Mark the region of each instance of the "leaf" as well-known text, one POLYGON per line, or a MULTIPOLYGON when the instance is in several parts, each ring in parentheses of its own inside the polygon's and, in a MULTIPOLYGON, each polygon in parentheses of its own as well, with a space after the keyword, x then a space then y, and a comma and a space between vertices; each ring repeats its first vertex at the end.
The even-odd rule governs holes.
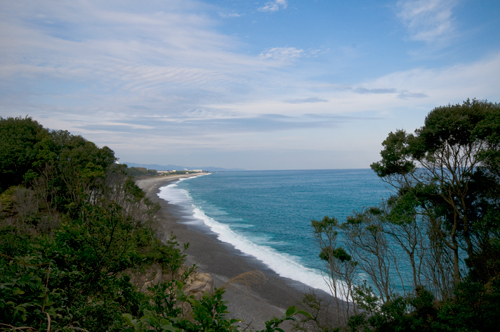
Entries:
POLYGON ((16 289, 13 289, 13 293, 16 295, 20 295, 26 293, 18 288, 14 288, 16 289))
POLYGON ((173 327, 173 326, 169 324, 167 325, 162 325, 161 328, 165 331, 177 332, 181 330, 178 329, 173 327))
POLYGON ((303 315, 309 318, 313 318, 312 314, 309 313, 309 312, 301 310, 299 310, 298 309, 297 314, 299 314, 303 315))
POLYGON ((294 314, 295 314, 296 310, 296 307, 294 306, 290 306, 286 311, 286 317, 288 317, 294 314))
POLYGON ((133 318, 131 314, 127 313, 123 314, 122 313, 122 317, 126 320, 127 324, 132 326, 135 327, 137 323, 138 322, 134 319, 133 318))

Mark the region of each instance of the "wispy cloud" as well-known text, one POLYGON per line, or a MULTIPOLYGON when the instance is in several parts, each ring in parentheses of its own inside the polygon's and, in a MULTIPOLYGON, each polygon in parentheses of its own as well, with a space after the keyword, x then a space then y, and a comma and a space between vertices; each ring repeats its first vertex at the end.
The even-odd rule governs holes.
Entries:
POLYGON ((361 94, 382 94, 393 93, 397 92, 397 89, 393 88, 372 88, 370 89, 362 87, 359 87, 352 90, 355 92, 361 94))
MULTIPOLYGON (((355 87, 342 85, 340 86, 333 86, 333 89, 340 91, 350 91, 356 94, 367 95, 396 95, 399 99, 421 98, 425 98, 429 96, 425 93, 419 92, 413 92, 406 90, 402 90, 395 88, 375 88, 355 87)), ((377 85, 377 83, 371 83, 377 85)))
MULTIPOLYGON (((196 5, 187 0, 168 12, 158 11, 160 6, 142 7, 138 11, 134 4, 120 10, 111 11, 97 1, 74 1, 65 5, 52 4, 49 11, 42 3, 28 6, 29 1, 20 1, 4 6, 0 18, 0 43, 3 47, 0 62, 0 89, 11 101, 32 91, 48 105, 56 103, 55 99, 47 96, 63 94, 77 103, 83 94, 86 103, 102 104, 97 108, 87 108, 87 114, 107 108, 120 108, 122 112, 134 112, 137 105, 148 106, 152 112, 171 113, 195 107, 202 100, 236 98, 252 91, 249 82, 258 78, 261 72, 276 64, 265 63, 258 57, 232 52, 238 41, 213 31, 214 22, 196 10, 196 5), (20 85, 12 85, 15 78, 20 85)), ((74 108, 75 113, 80 111, 74 108)))
POLYGON ((182 135, 192 135, 198 137, 202 136, 209 137, 216 132, 222 132, 226 134, 257 133, 267 132, 268 133, 300 129, 333 127, 347 121, 377 120, 377 119, 366 117, 349 117, 351 116, 316 114, 313 113, 296 116, 288 116, 280 114, 262 114, 253 116, 239 117, 229 117, 221 118, 215 117, 183 118, 178 121, 163 121, 161 128, 157 124, 161 119, 150 119, 144 118, 137 124, 138 120, 134 120, 134 123, 129 123, 125 121, 113 123, 114 122, 104 122, 78 125, 77 128, 84 129, 90 132, 99 132, 103 131, 127 133, 128 132, 141 133, 146 135, 151 134, 162 134, 163 131, 169 131, 169 136, 182 135))
POLYGON ((225 18, 234 18, 241 17, 241 14, 235 13, 230 13, 220 12, 218 13, 220 17, 225 18))
POLYGON ((287 0, 275 0, 273 1, 267 2, 263 7, 259 7, 258 10, 260 11, 269 12, 273 12, 277 11, 281 9, 286 9, 287 7, 287 0))
POLYGON ((427 94, 423 93, 418 93, 406 91, 402 91, 398 94, 398 98, 402 99, 419 98, 417 99, 423 98, 427 98, 428 96, 427 94))
POLYGON ((406 26, 410 35, 410 38, 417 41, 432 42, 443 41, 452 36, 455 31, 453 15, 453 9, 457 4, 457 0, 402 0, 397 3, 398 13, 397 15, 406 26))
POLYGON ((263 59, 270 59, 275 60, 281 62, 287 62, 292 61, 301 57, 305 55, 305 51, 303 49, 299 49, 292 47, 275 47, 261 53, 259 57, 263 59))
POLYGON ((328 102, 328 100, 315 97, 310 97, 312 98, 296 99, 289 99, 285 100, 286 103, 295 104, 314 103, 319 103, 328 102))
POLYGON ((277 113, 297 116, 313 109, 318 114, 349 114, 366 111, 383 112, 393 109, 397 109, 404 113, 412 109, 421 109, 423 116, 434 107, 451 103, 458 103, 469 97, 481 99, 495 100, 498 93, 498 88, 500 74, 500 53, 471 63, 458 64, 441 68, 419 68, 387 74, 373 80, 363 82, 358 85, 311 83, 307 85, 302 81, 302 85, 294 91, 289 88, 296 87, 297 81, 280 82, 281 99, 277 95, 264 96, 246 103, 218 104, 212 105, 215 109, 225 107, 241 114, 257 113, 261 114, 270 113, 277 113), (289 103, 295 99, 297 95, 315 95, 321 93, 321 98, 328 102, 320 102, 309 105, 305 103, 289 103), (284 91, 288 96, 283 96, 284 91))

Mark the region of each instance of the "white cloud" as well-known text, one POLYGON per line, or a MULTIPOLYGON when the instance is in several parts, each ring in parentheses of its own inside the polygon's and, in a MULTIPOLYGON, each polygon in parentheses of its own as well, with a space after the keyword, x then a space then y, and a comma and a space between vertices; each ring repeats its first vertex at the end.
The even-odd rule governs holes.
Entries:
POLYGON ((455 30, 455 28, 452 9, 457 5, 457 0, 402 0, 397 3, 398 11, 398 16, 408 29, 411 39, 419 41, 430 42, 443 41, 452 36, 455 30))
POLYGON ((310 97, 308 98, 304 98, 300 99, 294 98, 296 99, 288 99, 284 101, 284 102, 292 104, 298 104, 313 103, 317 103, 328 102, 328 100, 316 97, 310 97))
POLYGON ((292 116, 299 116, 307 112, 313 112, 317 114, 347 114, 371 111, 379 114, 388 110, 398 109, 401 113, 401 121, 416 110, 425 110, 418 118, 423 121, 423 116, 434 107, 451 103, 459 103, 468 98, 487 99, 494 102, 498 101, 499 96, 497 88, 500 84, 500 52, 492 56, 470 63, 458 64, 442 68, 433 69, 419 68, 387 74, 373 80, 362 82, 354 86, 338 84, 323 84, 312 82, 308 85, 303 81, 301 86, 293 91, 299 80, 291 78, 273 81, 268 84, 279 86, 281 90, 281 95, 267 95, 245 103, 223 104, 211 104, 211 108, 224 108, 234 110, 236 114, 280 114, 292 116), (314 103, 313 108, 309 104, 299 103, 290 103, 291 100, 306 99, 305 95, 313 92, 321 92, 321 97, 325 102, 314 103))
POLYGON ((274 47, 262 53, 258 56, 263 59, 272 59, 281 62, 288 62, 299 58, 305 55, 304 49, 299 49, 292 47, 274 47))
POLYGON ((220 17, 225 18, 234 18, 241 17, 241 15, 237 13, 230 13, 220 12, 218 13, 220 17))
MULTIPOLYGON (((69 93, 84 93, 89 96, 111 94, 128 94, 127 99, 137 96, 148 96, 159 101, 164 101, 164 95, 176 96, 177 100, 191 100, 197 92, 205 96, 220 94, 235 95, 230 91, 244 85, 261 70, 272 65, 263 63, 258 57, 231 52, 239 43, 234 39, 217 33, 212 29, 214 22, 201 14, 183 9, 166 12, 158 11, 158 6, 147 7, 111 11, 106 9, 97 1, 75 1, 65 6, 55 5, 47 7, 43 4, 26 6, 16 5, 6 6, 0 16, 0 43, 3 47, 0 62, 0 86, 3 82, 10 90, 17 88, 7 81, 19 77, 29 78, 31 86, 50 80, 51 93, 57 93, 57 84, 66 85, 64 91, 69 93), (56 23, 57 27, 31 19, 42 16, 56 23)), ((38 87, 48 91, 45 87, 38 87)))
POLYGON ((258 8, 258 10, 266 12, 272 12, 280 10, 282 7, 282 9, 286 9, 287 7, 287 1, 285 0, 275 0, 267 3, 262 7, 258 8))

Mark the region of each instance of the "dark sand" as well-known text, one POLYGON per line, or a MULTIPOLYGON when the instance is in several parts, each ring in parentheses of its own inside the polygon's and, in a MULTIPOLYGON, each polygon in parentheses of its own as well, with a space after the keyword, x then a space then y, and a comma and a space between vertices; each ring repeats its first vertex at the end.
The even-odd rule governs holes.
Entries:
MULTIPOLYGON (((219 287, 229 280, 243 273, 257 270, 263 272, 266 278, 265 282, 250 288, 243 285, 227 286, 224 298, 228 303, 231 318, 238 318, 245 321, 239 325, 243 327, 250 324, 249 329, 265 329, 264 322, 274 316, 281 317, 289 306, 299 304, 307 288, 302 284, 279 276, 263 264, 250 256, 244 254, 230 245, 217 240, 216 236, 207 229, 193 227, 182 224, 183 216, 178 206, 170 204, 157 196, 159 188, 183 176, 150 178, 137 180, 138 186, 142 188, 153 202, 158 202, 161 207, 160 213, 161 221, 160 236, 162 240, 167 239, 172 231, 177 236, 177 240, 181 243, 189 243, 187 263, 197 265, 200 272, 210 273, 213 277, 215 286, 219 287)), ((290 324, 283 324, 282 328, 290 331, 290 324)))

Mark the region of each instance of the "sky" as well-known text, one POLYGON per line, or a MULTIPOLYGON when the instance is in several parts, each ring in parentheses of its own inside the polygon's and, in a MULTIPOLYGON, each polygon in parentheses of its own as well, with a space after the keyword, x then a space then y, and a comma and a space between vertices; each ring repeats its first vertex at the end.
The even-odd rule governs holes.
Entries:
POLYGON ((208 166, 257 170, 368 168, 371 163, 380 160, 381 144, 389 132, 401 129, 411 132, 423 125, 425 117, 434 107, 464 102, 468 97, 500 103, 500 0, 272 0, 266 1, 222 0, 193 1, 189 0, 70 0, 0 0, 0 117, 29 116, 51 129, 62 129, 114 150, 120 162, 180 165, 190 167, 208 166))

